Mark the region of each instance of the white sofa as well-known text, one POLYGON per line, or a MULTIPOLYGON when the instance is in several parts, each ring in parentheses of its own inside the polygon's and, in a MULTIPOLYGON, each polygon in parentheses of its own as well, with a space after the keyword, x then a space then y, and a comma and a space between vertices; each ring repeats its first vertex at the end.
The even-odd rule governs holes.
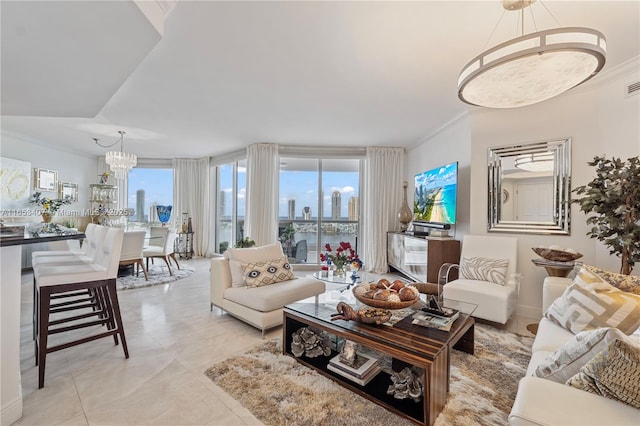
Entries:
MULTIPOLYGON (((528 425, 594 425, 636 426, 640 425, 640 411, 626 404, 546 379, 532 376, 539 364, 566 342, 574 336, 571 332, 545 318, 540 321, 537 334, 532 347, 532 354, 526 376, 520 380, 517 395, 509 417, 509 424, 513 426, 528 425)), ((549 277, 544 280, 543 293, 543 312, 558 298, 572 281, 566 278, 549 277)))
POLYGON ((314 278, 302 277, 260 287, 232 286, 232 278, 229 260, 221 257, 211 259, 211 280, 210 284, 211 310, 215 306, 261 330, 263 338, 266 330, 283 324, 283 307, 288 304, 324 293, 325 289, 325 283, 314 278))

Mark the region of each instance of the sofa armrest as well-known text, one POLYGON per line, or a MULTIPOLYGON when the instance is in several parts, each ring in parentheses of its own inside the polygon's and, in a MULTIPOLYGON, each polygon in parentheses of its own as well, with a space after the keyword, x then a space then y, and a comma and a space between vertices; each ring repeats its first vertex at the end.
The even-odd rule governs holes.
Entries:
POLYGON ((568 278, 558 277, 545 277, 543 285, 543 292, 542 309, 543 313, 546 312, 553 302, 562 295, 566 288, 572 283, 572 279, 568 278))
POLYGON ((232 281, 229 260, 221 257, 211 258, 210 281, 210 292, 211 304, 222 308, 222 304, 224 297, 224 291, 232 286, 232 281))
POLYGON ((637 426, 640 418, 640 410, 634 408, 629 405, 559 383, 536 377, 524 377, 519 383, 516 399, 508 419, 510 426, 533 425, 578 425, 582 426, 591 425, 614 425, 618 426, 629 425, 637 426))

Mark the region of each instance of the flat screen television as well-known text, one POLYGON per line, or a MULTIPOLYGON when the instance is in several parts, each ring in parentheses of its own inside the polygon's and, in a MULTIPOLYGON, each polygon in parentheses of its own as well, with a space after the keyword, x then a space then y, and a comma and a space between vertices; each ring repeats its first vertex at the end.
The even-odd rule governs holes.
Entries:
POLYGON ((457 192, 458 168, 458 161, 420 173, 415 176, 415 189, 413 209, 414 215, 414 223, 420 225, 428 226, 429 224, 438 225, 444 225, 445 229, 456 222, 457 192))

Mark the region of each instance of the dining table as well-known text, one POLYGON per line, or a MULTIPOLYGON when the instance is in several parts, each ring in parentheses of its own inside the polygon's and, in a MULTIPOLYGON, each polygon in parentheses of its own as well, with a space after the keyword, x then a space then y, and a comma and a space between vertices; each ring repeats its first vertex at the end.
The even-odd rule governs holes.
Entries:
POLYGON ((81 240, 85 238, 85 233, 72 230, 62 229, 58 227, 48 228, 38 227, 33 224, 6 226, 0 223, 0 345, 0 405, 0 424, 7 426, 22 418, 23 406, 20 364, 20 339, 22 252, 22 245, 76 239, 81 240))

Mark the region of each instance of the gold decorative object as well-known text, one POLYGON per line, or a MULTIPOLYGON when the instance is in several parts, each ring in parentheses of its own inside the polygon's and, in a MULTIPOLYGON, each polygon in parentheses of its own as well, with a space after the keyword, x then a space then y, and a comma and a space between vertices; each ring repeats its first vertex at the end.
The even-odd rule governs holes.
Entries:
POLYGON ((408 182, 404 180, 403 185, 403 203, 398 213, 398 219, 400 223, 399 230, 403 232, 407 230, 408 224, 412 219, 413 217, 411 209, 409 207, 407 197, 407 192, 408 182))

